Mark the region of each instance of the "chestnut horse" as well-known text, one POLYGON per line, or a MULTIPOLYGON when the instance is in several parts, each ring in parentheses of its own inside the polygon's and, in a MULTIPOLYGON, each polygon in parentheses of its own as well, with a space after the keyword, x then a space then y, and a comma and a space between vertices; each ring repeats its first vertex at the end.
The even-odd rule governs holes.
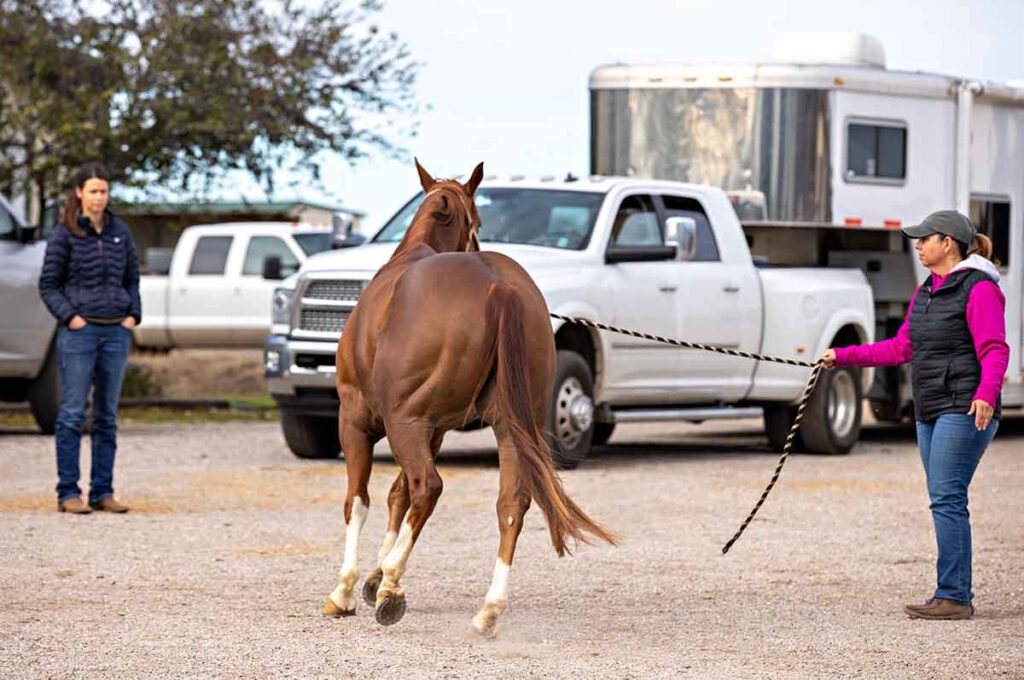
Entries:
POLYGON ((344 510, 346 528, 345 551, 338 584, 323 608, 327 616, 354 615, 358 541, 369 505, 368 485, 374 444, 386 435, 400 472, 388 495, 389 519, 377 566, 364 582, 363 595, 381 625, 395 624, 405 612, 405 595, 399 584, 414 545, 442 493, 442 480, 434 464, 445 433, 478 418, 493 427, 498 445, 500 484, 497 506, 500 541, 491 586, 471 626, 482 635, 493 635, 498 616, 504 611, 509 571, 524 515, 533 499, 545 514, 554 548, 561 557, 567 550, 567 540, 616 542, 616 538, 584 513, 565 493, 540 428, 548 410, 555 367, 555 349, 546 302, 530 277, 514 260, 495 252, 478 252, 477 231, 481 222, 473 198, 484 171, 479 163, 467 183, 433 178, 416 162, 425 197, 404 237, 391 258, 367 286, 346 325, 337 350, 337 387, 340 400, 340 442, 347 466, 348 489, 344 510))

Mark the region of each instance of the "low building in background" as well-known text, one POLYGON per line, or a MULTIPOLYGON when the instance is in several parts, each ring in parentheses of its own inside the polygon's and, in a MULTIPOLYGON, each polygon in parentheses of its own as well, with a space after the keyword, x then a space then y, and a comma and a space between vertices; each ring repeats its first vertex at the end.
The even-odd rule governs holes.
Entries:
POLYGON ((173 248, 185 227, 196 225, 233 222, 301 222, 316 225, 332 225, 338 215, 350 215, 356 232, 365 213, 341 205, 301 200, 283 201, 225 201, 197 202, 193 201, 124 203, 112 206, 112 210, 124 218, 129 225, 141 257, 149 248, 173 248))

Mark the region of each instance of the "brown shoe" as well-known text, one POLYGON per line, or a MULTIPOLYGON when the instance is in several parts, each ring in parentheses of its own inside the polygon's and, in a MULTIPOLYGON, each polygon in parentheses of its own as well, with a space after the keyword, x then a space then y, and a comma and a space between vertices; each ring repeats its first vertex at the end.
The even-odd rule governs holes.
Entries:
POLYGON ((93 510, 83 502, 81 498, 82 497, 74 496, 58 502, 58 511, 62 513, 81 514, 90 514, 93 510))
POLYGON ((910 618, 934 620, 963 620, 972 618, 974 611, 973 605, 942 598, 932 598, 922 605, 905 605, 904 610, 910 618))
POLYGON ((107 497, 91 503, 90 502, 91 507, 98 511, 116 513, 125 513, 129 510, 128 506, 121 504, 112 497, 107 497))

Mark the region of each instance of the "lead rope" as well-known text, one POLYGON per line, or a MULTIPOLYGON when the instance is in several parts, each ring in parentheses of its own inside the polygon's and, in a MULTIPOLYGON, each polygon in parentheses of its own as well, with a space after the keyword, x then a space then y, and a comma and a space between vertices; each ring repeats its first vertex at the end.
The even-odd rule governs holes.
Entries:
POLYGON ((732 356, 784 364, 792 366, 808 367, 813 369, 799 403, 796 416, 791 427, 773 475, 754 507, 735 533, 722 548, 722 554, 726 554, 752 521, 778 480, 784 465, 791 451, 793 443, 802 421, 807 404, 817 382, 823 366, 821 360, 814 363, 764 355, 680 340, 616 327, 582 318, 572 317, 551 313, 552 318, 592 328, 655 341, 671 345, 713 352, 732 356))

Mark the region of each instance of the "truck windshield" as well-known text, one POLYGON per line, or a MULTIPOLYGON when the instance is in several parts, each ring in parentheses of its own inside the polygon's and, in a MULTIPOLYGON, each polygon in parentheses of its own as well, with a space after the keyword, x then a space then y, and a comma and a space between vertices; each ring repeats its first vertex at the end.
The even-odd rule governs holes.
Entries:
MULTIPOLYGON (((482 222, 479 232, 481 242, 514 243, 574 250, 581 250, 586 247, 598 212, 604 199, 604 193, 516 188, 485 188, 477 190, 475 200, 482 222)), ((396 242, 402 239, 423 199, 422 192, 404 206, 374 237, 374 242, 396 242)))
POLYGON ((315 232, 317 233, 294 234, 294 238, 307 256, 331 249, 331 234, 328 232, 315 232))

